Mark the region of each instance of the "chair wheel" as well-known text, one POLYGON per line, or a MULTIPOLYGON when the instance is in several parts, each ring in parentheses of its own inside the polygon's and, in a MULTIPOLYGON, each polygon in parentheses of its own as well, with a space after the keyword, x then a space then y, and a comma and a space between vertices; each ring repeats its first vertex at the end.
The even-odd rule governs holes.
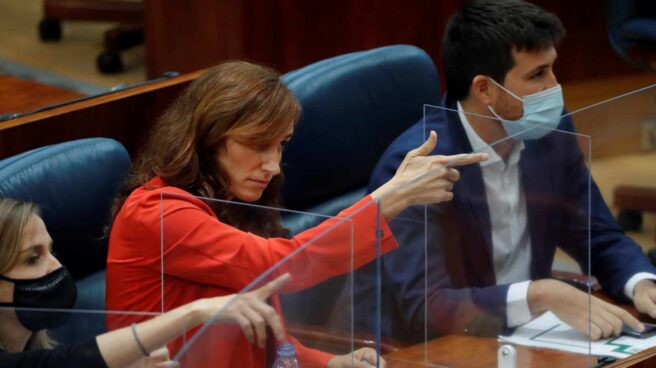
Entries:
POLYGON ((621 210, 618 215, 617 219, 618 223, 622 228, 623 230, 628 231, 639 231, 642 226, 642 213, 639 211, 621 210))
POLYGON ((53 19, 42 19, 39 23, 38 28, 39 36, 42 41, 57 41, 61 39, 61 24, 59 20, 53 19))
POLYGON ((108 74, 112 74, 120 72, 124 69, 122 63, 119 53, 114 51, 105 51, 97 56, 97 66, 99 70, 103 73, 108 74))

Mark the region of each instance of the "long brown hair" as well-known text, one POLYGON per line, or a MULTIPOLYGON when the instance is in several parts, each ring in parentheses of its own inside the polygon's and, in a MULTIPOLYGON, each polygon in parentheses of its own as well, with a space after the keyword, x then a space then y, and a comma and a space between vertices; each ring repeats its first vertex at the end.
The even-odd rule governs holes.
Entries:
MULTIPOLYGON (((158 175, 167 185, 177 187, 195 195, 212 198, 227 199, 228 178, 217 162, 217 155, 227 137, 246 137, 254 144, 267 142, 285 134, 291 124, 296 124, 300 117, 301 109, 297 100, 281 81, 278 73, 266 67, 245 62, 225 62, 209 69, 192 83, 177 99, 154 126, 147 143, 134 165, 128 178, 114 201, 112 212, 114 218, 130 193, 158 175)), ((265 211, 233 206, 214 206, 214 211, 223 222, 263 236, 283 236, 288 232, 281 226, 278 211, 265 211)), ((280 206, 279 193, 283 176, 277 175, 270 183, 256 204, 275 207, 280 206)))
MULTIPOLYGON (((40 214, 38 207, 34 204, 9 198, 0 198, 0 274, 4 274, 8 272, 17 264, 23 238, 24 230, 35 214, 38 217, 40 214)), ((45 330, 36 332, 32 335, 28 343, 28 348, 52 348, 56 343, 47 334, 45 330)), ((1 343, 0 349, 4 349, 1 343)))

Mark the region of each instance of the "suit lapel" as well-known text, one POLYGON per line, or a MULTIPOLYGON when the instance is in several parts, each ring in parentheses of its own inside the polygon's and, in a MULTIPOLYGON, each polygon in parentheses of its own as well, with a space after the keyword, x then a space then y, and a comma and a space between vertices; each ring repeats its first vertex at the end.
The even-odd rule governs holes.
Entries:
MULTIPOLYGON (((470 286, 481 286, 492 285, 496 283, 493 266, 492 255, 491 225, 484 183, 481 169, 479 165, 469 165, 457 168, 461 174, 461 179, 454 185, 454 200, 456 204, 459 227, 456 231, 461 232, 460 244, 454 245, 462 247, 463 265, 466 269, 467 281, 470 286)), ((453 153, 462 153, 473 151, 457 113, 453 112, 447 112, 448 127, 453 133, 453 153)))
POLYGON ((543 159, 540 147, 541 142, 527 141, 526 146, 522 153, 520 161, 521 178, 523 190, 525 196, 527 211, 527 219, 531 243, 531 277, 534 279, 546 276, 550 274, 551 265, 548 261, 549 256, 545 252, 544 242, 547 237, 546 231, 548 219, 545 210, 548 203, 551 183, 547 168, 547 164, 543 159))

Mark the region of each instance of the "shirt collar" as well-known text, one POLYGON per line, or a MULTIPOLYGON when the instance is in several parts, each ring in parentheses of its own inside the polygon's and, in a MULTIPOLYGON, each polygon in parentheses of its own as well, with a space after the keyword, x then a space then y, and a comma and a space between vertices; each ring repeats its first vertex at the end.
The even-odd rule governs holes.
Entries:
MULTIPOLYGON (((488 160, 479 163, 482 168, 499 162, 503 162, 503 160, 494 149, 481 138, 472 127, 461 105, 460 101, 457 101, 457 108, 460 120, 474 152, 488 153, 488 160)), ((521 151, 525 148, 524 143, 520 139, 513 147, 508 160, 508 165, 515 165, 519 160, 521 151)))

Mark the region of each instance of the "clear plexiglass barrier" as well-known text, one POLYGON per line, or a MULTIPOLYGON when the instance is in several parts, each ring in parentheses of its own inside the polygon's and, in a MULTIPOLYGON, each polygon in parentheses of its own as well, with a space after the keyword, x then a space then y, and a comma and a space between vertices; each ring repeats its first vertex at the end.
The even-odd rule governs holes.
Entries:
POLYGON ((393 366, 497 367, 500 359, 515 359, 518 366, 596 366, 599 357, 622 359, 656 344, 653 338, 641 339, 615 334, 623 317, 620 312, 608 312, 613 304, 632 311, 642 321, 651 322, 648 316, 637 313, 631 299, 641 272, 655 273, 652 264, 642 251, 653 248, 654 220, 647 211, 648 196, 640 203, 639 196, 654 190, 656 183, 655 145, 656 91, 650 86, 571 113, 564 110, 557 125, 546 121, 517 128, 514 121, 501 122, 486 115, 465 113, 456 102, 441 107, 425 106, 424 121, 403 134, 407 147, 385 154, 388 161, 424 141, 432 129, 438 133, 437 154, 450 155, 472 152, 487 152, 488 162, 458 167, 458 158, 446 162, 437 170, 458 169, 460 178, 453 188, 454 200, 436 205, 410 207, 389 224, 401 247, 383 256, 372 276, 379 280, 376 323, 379 327, 381 344, 388 341, 400 348, 383 356, 393 366), (643 227, 630 229, 639 214, 643 227), (625 234, 615 219, 631 231, 625 234), (497 350, 503 345, 511 346, 504 353, 497 350))
MULTIPOLYGON (((96 365, 99 358, 95 340, 98 335, 110 332, 115 332, 116 328, 107 328, 107 322, 117 319, 122 320, 145 321, 157 317, 161 313, 151 312, 93 310, 89 309, 58 309, 23 307, 16 308, 4 306, 0 308, 0 313, 3 323, 0 351, 10 353, 24 352, 26 354, 21 358, 15 356, 6 358, 11 362, 1 361, 10 365, 22 366, 31 362, 40 362, 52 365, 55 358, 57 362, 68 362, 73 366, 79 366, 81 361, 87 363, 92 360, 96 365), (53 354, 43 354, 38 359, 36 354, 52 349, 57 351, 53 354), (19 342, 27 336, 28 338, 24 346, 19 342), (35 331, 31 335, 26 328, 35 331)), ((121 352, 133 352, 121 356, 122 361, 129 361, 129 368, 151 367, 156 360, 150 361, 143 357, 128 325, 118 340, 121 352)), ((176 331, 174 326, 169 328, 169 332, 173 335, 181 335, 186 331, 182 328, 176 331)), ((111 351, 118 355, 122 355, 115 350, 100 350, 104 354, 111 351)), ((112 345, 116 348, 116 339, 112 345)), ((78 296, 82 292, 78 288, 78 296)))
MULTIPOLYGON (((379 321, 382 341, 389 339, 403 348, 386 356, 389 363, 422 366, 464 366, 497 367, 496 349, 504 342, 523 352, 521 346, 531 346, 534 353, 538 350, 557 349, 559 343, 576 349, 581 366, 591 365, 588 311, 590 307, 589 280, 590 249, 589 234, 590 165, 584 153, 590 150, 590 138, 576 133, 566 124, 557 129, 546 129, 539 125, 506 130, 498 120, 481 114, 467 114, 454 105, 445 107, 425 106, 424 121, 405 133, 408 147, 420 145, 433 130, 438 133, 437 153, 443 156, 432 180, 439 180, 456 169, 460 179, 453 185, 453 200, 435 204, 410 207, 389 223, 401 247, 382 257, 379 273, 381 293, 379 321), (580 267, 575 274, 569 265, 561 264, 555 256, 558 245, 574 257, 580 267), (578 321, 558 313, 564 308, 556 302, 566 297, 573 308, 579 308, 578 321), (471 152, 488 154, 488 161, 467 165, 466 157, 452 156, 471 152), (529 295, 529 290, 551 294, 538 307, 529 295), (567 327, 561 319, 576 323, 576 328, 567 327), (473 354, 472 351, 487 351, 495 354, 473 354)), ((533 363, 541 358, 538 353, 530 359, 533 363)), ((545 362, 552 357, 545 353, 545 362)))
MULTIPOLYGON (((463 165, 468 157, 442 158, 433 171, 406 184, 420 186, 422 181, 441 180, 449 170, 458 170, 459 179, 453 187, 454 199, 440 204, 411 206, 393 219, 384 218, 384 199, 362 204, 356 219, 351 211, 331 220, 324 232, 295 234, 297 250, 257 275, 252 275, 239 294, 241 298, 277 276, 289 271, 293 281, 273 299, 286 324, 288 340, 294 342, 299 360, 306 359, 304 367, 329 358, 307 348, 349 357, 354 365, 362 359, 378 366, 400 366, 497 367, 499 347, 506 344, 513 349, 517 366, 562 364, 584 367, 594 367, 599 356, 622 358, 649 347, 650 341, 614 335, 615 316, 598 312, 605 303, 627 306, 629 279, 638 272, 651 271, 651 266, 631 234, 625 235, 614 220, 619 210, 607 192, 618 185, 612 181, 627 175, 596 175, 596 168, 623 157, 639 165, 651 162, 642 142, 626 143, 628 132, 644 132, 650 124, 652 89, 645 89, 572 113, 566 112, 553 127, 537 123, 517 130, 489 117, 459 111, 457 105, 446 107, 425 106, 425 120, 404 136, 408 145, 383 157, 398 165, 407 151, 423 143, 432 129, 438 133, 437 153, 447 156, 480 151, 489 154, 487 163, 463 165), (349 263, 349 267, 324 267, 338 261, 331 252, 342 246, 352 251, 340 261, 349 263), (377 233, 377 239, 358 236, 358 227, 366 224, 368 236, 377 233), (496 134, 499 138, 487 143, 477 134, 496 134), (364 346, 375 350, 373 355, 362 354, 364 346), (603 152, 623 146, 627 151, 603 152), (603 143, 595 144, 597 134, 603 143), (488 123, 492 128, 479 128, 488 123)), ((209 353, 228 365, 235 353, 219 342, 243 337, 236 326, 230 339, 227 326, 219 322, 202 327, 196 339, 189 338, 175 357, 182 364, 209 353)), ((276 359, 277 340, 262 352, 266 365, 276 359)), ((378 177, 383 182, 394 174, 377 172, 378 177)), ((645 184, 643 175, 636 174, 636 184, 645 184)), ((256 349, 243 340, 243 349, 256 349)))
POLYGON ((199 299, 213 301, 212 307, 203 309, 203 322, 184 325, 168 345, 171 361, 181 367, 273 366, 279 358, 289 367, 291 354, 301 367, 322 367, 329 361, 339 366, 439 367, 497 367, 500 359, 516 359, 516 367, 594 367, 600 355, 621 359, 654 345, 654 337, 641 339, 614 335, 618 314, 607 312, 612 304, 632 310, 642 321, 651 321, 633 308, 631 299, 644 275, 656 272, 642 250, 653 247, 654 219, 640 198, 656 185, 655 157, 656 90, 648 87, 574 112, 564 112, 558 124, 528 124, 520 129, 483 114, 464 113, 454 102, 441 107, 425 106, 424 119, 397 141, 398 150, 386 152, 372 183, 379 186, 391 177, 408 150, 421 146, 433 129, 438 135, 436 156, 432 170, 374 201, 369 196, 335 217, 191 196, 182 192, 162 193, 159 205, 159 249, 144 249, 124 271, 121 294, 140 307, 117 311, 12 309, 4 306, 0 312, 18 314, 27 321, 59 320, 51 335, 63 344, 76 343, 102 332, 124 328, 199 299), (453 199, 437 204, 411 206, 393 217, 387 208, 400 193, 419 192, 431 187, 428 197, 445 189, 453 191, 453 199), (278 339, 271 328, 253 330, 243 321, 272 312, 280 317, 282 337, 278 339), (488 161, 466 165, 468 156, 445 157, 476 152, 488 153, 488 161), (452 189, 446 179, 458 175, 452 189), (501 346, 510 346, 503 354, 498 353, 501 346), (269 288, 278 279, 278 289, 269 288))
MULTIPOLYGON (((365 200, 335 217, 289 211, 234 202, 191 197, 174 193, 165 193, 162 197, 162 309, 167 311, 194 298, 237 294, 225 307, 218 310, 209 322, 188 332, 169 346, 174 360, 183 367, 230 367, 245 364, 252 366, 271 366, 285 343, 290 343, 301 366, 324 366, 332 355, 347 355, 358 348, 356 339, 373 346, 374 336, 356 336, 353 329, 354 269, 374 259, 377 253, 376 208, 374 201, 365 200), (282 319, 284 336, 279 340, 271 330, 253 332, 265 338, 265 344, 249 342, 236 315, 257 312, 259 307, 252 307, 252 301, 266 284, 288 274, 289 281, 265 300, 282 319), (181 203, 193 205, 202 215, 176 210, 181 203), (281 218, 293 231, 274 226, 281 218), (310 229, 299 229, 297 224, 320 224, 310 229)), ((390 249, 390 240, 383 240, 382 249, 390 249)))

